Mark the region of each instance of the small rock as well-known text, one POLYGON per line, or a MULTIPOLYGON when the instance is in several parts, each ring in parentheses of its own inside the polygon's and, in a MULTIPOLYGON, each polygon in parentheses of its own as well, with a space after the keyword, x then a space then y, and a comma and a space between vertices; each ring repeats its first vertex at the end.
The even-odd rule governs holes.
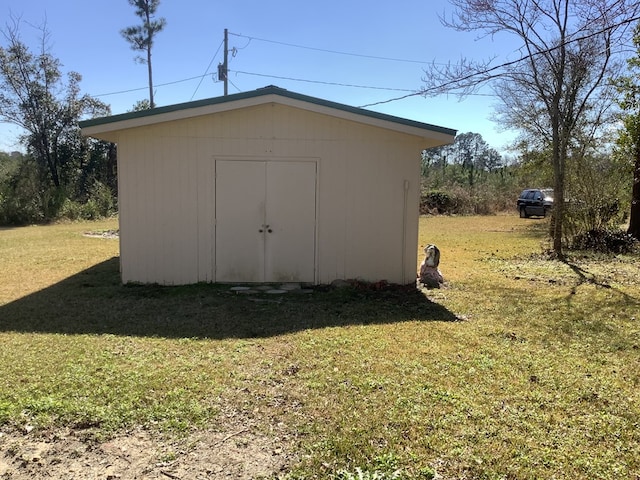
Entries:
POLYGON ((249 290, 252 288, 245 286, 233 286, 235 287, 231 287, 230 290, 236 292, 240 292, 249 290))
POLYGON ((335 288, 341 289, 344 288, 348 288, 352 285, 349 281, 341 279, 336 279, 331 282, 331 286, 335 288))

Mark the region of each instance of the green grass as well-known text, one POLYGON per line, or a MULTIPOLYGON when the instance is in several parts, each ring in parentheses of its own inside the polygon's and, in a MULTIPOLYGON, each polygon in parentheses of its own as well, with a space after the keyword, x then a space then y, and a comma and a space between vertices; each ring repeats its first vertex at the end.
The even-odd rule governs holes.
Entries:
POLYGON ((500 216, 421 218, 420 245, 436 243, 442 251, 441 267, 449 288, 427 292, 345 290, 253 300, 220 286, 198 285, 185 287, 123 286, 118 282, 117 241, 83 237, 83 231, 117 228, 117 221, 0 230, 0 423, 4 428, 68 426, 103 438, 136 426, 177 434, 220 425, 234 412, 249 417, 267 433, 276 426, 290 430, 300 462, 290 474, 291 478, 393 478, 431 478, 526 479, 632 479, 640 477, 640 271, 638 255, 612 257, 577 255, 562 263, 544 257, 546 221, 500 216))

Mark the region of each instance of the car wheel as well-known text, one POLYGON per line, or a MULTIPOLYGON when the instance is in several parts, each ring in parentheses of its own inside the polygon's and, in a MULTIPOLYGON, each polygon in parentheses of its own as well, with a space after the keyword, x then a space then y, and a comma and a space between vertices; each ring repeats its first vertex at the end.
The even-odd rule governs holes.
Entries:
POLYGON ((520 218, 528 218, 525 207, 521 206, 519 210, 520 214, 520 218))

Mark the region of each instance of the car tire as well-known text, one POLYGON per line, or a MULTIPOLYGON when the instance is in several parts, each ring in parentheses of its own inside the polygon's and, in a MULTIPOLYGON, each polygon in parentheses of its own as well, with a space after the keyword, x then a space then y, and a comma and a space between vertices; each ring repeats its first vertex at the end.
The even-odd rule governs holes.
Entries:
POLYGON ((528 216, 526 212, 526 210, 524 206, 523 206, 519 208, 520 218, 528 218, 528 216))

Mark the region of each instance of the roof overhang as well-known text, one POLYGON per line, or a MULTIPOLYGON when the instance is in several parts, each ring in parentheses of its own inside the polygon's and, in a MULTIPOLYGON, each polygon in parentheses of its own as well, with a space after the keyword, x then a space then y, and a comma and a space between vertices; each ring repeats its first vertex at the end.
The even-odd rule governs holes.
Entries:
POLYGON ((442 145, 452 143, 456 134, 456 130, 389 115, 296 93, 272 86, 256 90, 225 96, 117 115, 93 119, 80 122, 80 126, 84 135, 111 141, 115 141, 115 132, 128 129, 153 125, 166 122, 191 118, 271 103, 276 103, 335 117, 429 139, 431 143, 442 145))

